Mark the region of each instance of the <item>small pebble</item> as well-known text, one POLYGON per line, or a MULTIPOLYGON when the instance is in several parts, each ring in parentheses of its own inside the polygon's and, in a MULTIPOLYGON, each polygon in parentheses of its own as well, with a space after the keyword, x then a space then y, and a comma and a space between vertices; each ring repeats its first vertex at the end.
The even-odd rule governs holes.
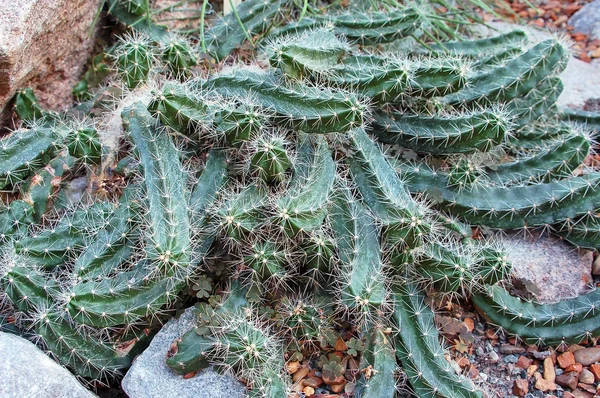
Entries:
POLYGON ((499 360, 499 356, 496 352, 492 350, 493 351, 489 352, 489 361, 492 363, 497 363, 499 360))
POLYGON ((508 355, 504 357, 503 361, 506 363, 516 363, 518 359, 519 358, 515 355, 508 355))
POLYGON ((579 377, 579 382, 587 384, 593 384, 595 380, 594 374, 590 371, 589 370, 584 368, 580 374, 579 377))

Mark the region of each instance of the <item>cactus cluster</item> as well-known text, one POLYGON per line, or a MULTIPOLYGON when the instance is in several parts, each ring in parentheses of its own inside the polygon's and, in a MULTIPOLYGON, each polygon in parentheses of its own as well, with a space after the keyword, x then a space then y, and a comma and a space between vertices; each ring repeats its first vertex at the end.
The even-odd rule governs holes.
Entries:
POLYGON ((394 397, 402 376, 418 397, 481 397, 484 393, 471 381, 455 373, 446 358, 425 293, 459 298, 472 295, 474 304, 489 321, 533 344, 577 342, 598 334, 597 292, 545 308, 513 298, 501 284, 510 279, 511 267, 501 247, 472 233, 471 225, 503 229, 546 227, 579 247, 599 249, 598 172, 583 166, 593 147, 592 135, 581 122, 593 127, 599 116, 557 109, 555 101, 562 88, 559 77, 569 52, 559 39, 530 44, 522 31, 472 41, 448 41, 412 48, 401 56, 385 50, 390 43, 424 30, 422 15, 410 7, 381 11, 308 16, 284 25, 294 6, 278 0, 249 0, 203 32, 197 45, 153 22, 147 1, 109 0, 110 11, 133 29, 97 60, 74 91, 95 107, 91 87, 110 73, 121 82, 125 104, 106 118, 120 119, 124 132, 116 155, 101 145, 99 122, 43 111, 30 90, 18 94, 15 107, 25 126, 0 141, 0 188, 19 196, 0 209, 0 329, 30 337, 79 377, 105 382, 127 368, 171 309, 186 302, 189 291, 202 300, 194 308, 196 324, 170 346, 166 363, 176 372, 188 375, 211 365, 246 382, 251 397, 285 397, 293 385, 284 370, 286 358, 319 357, 324 380, 337 378, 343 370, 339 356, 327 353, 341 337, 340 324, 350 325, 347 353, 369 375, 357 376, 355 397, 394 397), (118 174, 121 187, 72 205, 61 196, 63 178, 82 175, 101 176, 104 187, 118 174), (203 53, 221 62, 246 40, 261 46, 255 64, 216 67, 200 77, 194 69, 203 53))

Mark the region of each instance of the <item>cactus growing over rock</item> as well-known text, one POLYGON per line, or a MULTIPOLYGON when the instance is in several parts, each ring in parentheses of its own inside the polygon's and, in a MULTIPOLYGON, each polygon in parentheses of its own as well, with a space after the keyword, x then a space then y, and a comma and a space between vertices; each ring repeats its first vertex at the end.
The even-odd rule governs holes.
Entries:
MULTIPOLYGON (((245 381, 252 397, 284 397, 293 385, 283 370, 286 356, 311 355, 336 343, 339 324, 350 324, 353 361, 375 373, 358 378, 356 392, 364 397, 394 397, 397 373, 402 372, 418 397, 481 397, 475 384, 455 374, 445 357, 424 291, 448 297, 473 295, 474 304, 492 322, 532 343, 574 341, 597 334, 594 293, 569 303, 556 304, 548 316, 535 304, 519 302, 498 285, 510 277, 510 265, 500 247, 472 236, 471 225, 505 229, 546 226, 578 246, 599 249, 598 172, 581 167, 594 145, 590 133, 571 122, 596 116, 557 111, 555 100, 562 87, 557 76, 564 66, 567 50, 558 39, 529 45, 520 31, 495 38, 418 47, 403 56, 381 54, 371 47, 416 33, 422 22, 418 13, 406 8, 362 14, 313 15, 269 32, 268 19, 281 16, 288 5, 280 1, 247 1, 204 33, 197 47, 152 22, 144 2, 110 0, 111 12, 136 29, 106 53, 127 92, 122 106, 108 117, 123 122, 121 163, 102 176, 128 169, 115 196, 65 208, 51 205, 67 173, 93 173, 105 166, 99 124, 68 120, 70 116, 45 114, 29 91, 21 93, 17 106, 27 126, 0 141, 0 186, 22 195, 0 210, 1 243, 0 292, 6 306, 25 315, 11 331, 28 328, 47 351, 80 377, 104 381, 126 368, 161 320, 197 281, 217 280, 229 290, 213 297, 210 283, 196 309, 197 324, 171 346, 166 363, 178 373, 189 374, 212 365, 245 381), (257 33, 266 34, 262 54, 269 62, 213 69, 204 79, 194 72, 200 50, 221 61, 245 40, 253 42, 257 33), (571 317, 563 311, 575 306, 571 317)), ((332 380, 344 373, 341 359, 325 354, 322 368, 332 380)))

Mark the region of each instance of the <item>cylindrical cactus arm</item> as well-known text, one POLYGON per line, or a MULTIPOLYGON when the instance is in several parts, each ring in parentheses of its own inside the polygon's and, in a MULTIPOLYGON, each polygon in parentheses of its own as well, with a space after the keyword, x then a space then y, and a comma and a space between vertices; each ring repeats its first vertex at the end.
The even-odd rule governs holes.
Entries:
POLYGON ((501 286, 487 286, 483 292, 474 294, 472 298, 474 304, 477 309, 489 322, 502 328, 529 344, 550 345, 578 343, 589 338, 600 336, 600 290, 596 289, 592 292, 575 298, 562 301, 555 304, 539 304, 528 302, 513 296, 501 286))
POLYGON ((449 243, 441 242, 433 242, 424 246, 420 252, 416 255, 414 271, 416 275, 416 279, 434 287, 438 291, 442 293, 451 293, 469 291, 475 279, 476 265, 478 259, 475 254, 468 246, 464 248, 456 245, 454 247, 449 243))
POLYGON ((54 304, 55 297, 59 292, 58 282, 47 275, 24 257, 10 252, 5 252, 2 257, 2 269, 0 269, 0 286, 13 305, 20 311, 27 313, 49 308, 54 304))
POLYGON ((209 153, 201 175, 191 192, 189 201, 190 219, 190 223, 192 230, 192 246, 191 265, 195 266, 201 263, 208 252, 216 236, 216 232, 213 227, 209 222, 208 208, 214 204, 218 193, 227 182, 227 171, 229 162, 226 151, 216 150, 209 151, 209 153))
POLYGON ((34 210, 32 205, 22 200, 14 200, 7 206, 0 206, 0 243, 3 243, 13 237, 13 235, 18 234, 25 231, 29 225, 33 223, 33 218, 34 210))
POLYGON ((289 149, 290 144, 284 135, 269 132, 259 136, 250 143, 251 153, 248 164, 248 170, 250 174, 256 176, 260 182, 267 184, 272 184, 284 181, 293 162, 292 154, 289 149))
POLYGON ((60 143, 60 139, 51 128, 34 127, 31 129, 23 129, 15 131, 9 136, 0 140, 0 189, 11 188, 28 178, 35 170, 43 167, 51 159, 56 155, 60 143))
POLYGON ((160 51, 161 49, 161 56, 168 69, 169 75, 178 78, 183 79, 189 76, 191 72, 191 68, 197 65, 199 57, 188 41, 185 38, 172 35, 161 42, 160 51))
POLYGON ((385 329, 377 328, 370 333, 366 350, 362 352, 361 364, 361 368, 365 369, 370 366, 373 370, 372 374, 367 378, 365 374, 357 383, 355 394, 361 397, 378 398, 394 398, 396 393, 396 386, 395 373, 397 366, 395 351, 393 345, 393 332, 388 334, 385 329))
POLYGON ((213 26, 204 33, 208 53, 218 61, 220 61, 227 57, 237 48, 247 40, 252 40, 252 37, 260 35, 264 33, 279 19, 278 15, 282 13, 285 1, 281 0, 250 0, 241 3, 236 6, 234 11, 224 16, 222 20, 217 21, 213 26))
POLYGON ((75 158, 70 155, 64 150, 55 158, 50 161, 47 166, 32 175, 22 189, 22 196, 25 201, 32 203, 34 210, 34 218, 38 223, 47 210, 50 200, 60 185, 62 177, 72 169, 75 163, 75 158))
POLYGON ((195 327, 186 333, 173 343, 167 355, 166 364, 174 371, 179 374, 183 375, 210 367, 210 362, 206 356, 207 352, 213 348, 214 342, 205 336, 199 334, 195 327))
POLYGON ((238 69, 232 72, 222 72, 208 81, 207 87, 225 96, 241 98, 251 96, 264 106, 273 110, 277 115, 276 119, 289 128, 308 133, 325 133, 345 132, 357 127, 363 127, 369 112, 366 100, 352 93, 341 90, 316 87, 311 85, 302 85, 296 82, 287 82, 269 72, 261 73, 243 69, 238 69))
POLYGON ((296 78, 305 78, 319 73, 329 74, 342 66, 340 62, 346 53, 350 51, 350 46, 343 40, 334 34, 331 30, 323 29, 307 30, 299 35, 281 37, 266 44, 266 54, 272 66, 279 68, 287 75, 296 78))
POLYGON ((295 163, 301 163, 301 167, 308 167, 307 173, 295 172, 286 195, 277 200, 274 221, 290 236, 295 236, 299 231, 309 232, 319 228, 323 223, 334 184, 336 172, 336 167, 329 148, 323 137, 318 137, 313 145, 306 136, 305 141, 300 144, 299 155, 295 163))
POLYGON ((158 118, 162 124, 169 127, 182 134, 194 137, 208 122, 208 106, 210 102, 203 94, 201 87, 192 87, 196 85, 191 83, 184 84, 171 81, 164 84, 161 89, 152 91, 152 99, 148 105, 147 109, 153 116, 158 118))
POLYGON ((100 327, 110 327, 120 325, 129 325, 146 318, 151 318, 158 313, 163 306, 173 301, 182 287, 183 282, 179 279, 161 275, 159 278, 152 278, 152 265, 142 261, 138 263, 132 271, 123 272, 112 278, 106 278, 99 281, 91 281, 74 284, 69 290, 69 294, 66 305, 66 309, 73 320, 79 324, 100 327))
POLYGON ((554 227, 554 232, 573 244, 579 247, 596 250, 600 249, 600 217, 595 213, 587 214, 572 220, 568 220, 562 223, 556 224, 554 227))
POLYGON ((169 135, 157 131, 154 120, 142 104, 138 103, 132 107, 124 110, 122 117, 142 169, 144 177, 144 185, 151 231, 150 240, 158 256, 156 260, 165 263, 165 273, 173 266, 186 268, 189 259, 191 230, 187 204, 188 195, 186 191, 186 174, 180 162, 179 153, 169 135))
POLYGON ((412 192, 427 192, 440 208, 475 225, 484 225, 494 228, 512 229, 527 226, 541 226, 550 225, 595 211, 599 202, 599 194, 600 174, 594 172, 581 176, 545 183, 524 186, 506 187, 491 187, 483 185, 475 189, 459 191, 449 187, 448 177, 443 172, 435 171, 425 164, 421 163, 416 165, 401 165, 399 172, 407 180, 406 184, 412 192))
POLYGON ((139 193, 137 186, 131 185, 123 192, 118 206, 107 217, 98 233, 84 239, 84 248, 73 264, 73 274, 78 279, 86 281, 109 275, 119 270, 132 255, 139 236, 138 228, 140 220, 140 205, 136 200, 139 193))
POLYGON ((541 80, 539 84, 523 97, 514 99, 507 104, 506 109, 512 116, 513 128, 515 130, 530 125, 544 116, 556 113, 556 102, 563 90, 563 83, 559 76, 549 76, 541 80))
POLYGON ((375 114, 372 132, 380 141, 389 144, 396 144, 420 152, 428 152, 435 155, 459 153, 470 153, 478 151, 489 151, 503 143, 504 139, 510 128, 510 119, 508 114, 499 110, 487 110, 448 116, 434 116, 391 114, 375 114))
POLYGON ((86 242, 94 239, 100 230, 105 228, 107 219, 114 213, 114 204, 107 202, 98 202, 90 206, 77 208, 69 212, 46 228, 31 231, 28 235, 16 240, 13 245, 17 253, 27 256, 39 266, 46 269, 51 269, 77 255, 86 246, 86 242))
POLYGON ((51 126, 55 121, 56 114, 44 110, 39 104, 32 88, 27 88, 22 90, 19 90, 15 96, 15 111, 20 119, 28 126, 33 124, 42 125, 40 124, 51 126))
POLYGON ((36 314, 37 321, 35 328, 36 337, 45 347, 45 351, 65 366, 71 369, 76 375, 105 382, 121 373, 121 371, 129 367, 133 358, 127 355, 120 355, 117 348, 116 344, 98 337, 91 332, 81 330, 67 320, 59 313, 55 311, 43 311, 36 314))
POLYGON ((71 156, 77 158, 85 164, 90 165, 99 165, 101 161, 102 150, 98 132, 93 126, 74 125, 68 127, 64 134, 66 136, 65 143, 71 156))
POLYGON ((470 85, 455 93, 445 96, 442 101, 449 105, 465 105, 473 103, 507 102, 525 95, 537 86, 539 82, 549 75, 560 73, 566 64, 568 52, 561 43, 553 39, 549 39, 536 45, 523 54, 506 62, 502 65, 477 72, 470 85))
POLYGON ((578 110, 566 108, 565 109, 561 109, 560 116, 562 120, 564 120, 584 125, 588 128, 597 131, 595 132, 600 132, 600 112, 594 112, 578 110))
POLYGON ((481 57, 484 54, 492 54, 505 49, 524 45, 527 41, 527 36, 525 32, 521 30, 515 30, 510 32, 487 38, 472 40, 452 41, 433 44, 430 47, 433 52, 439 54, 449 54, 475 58, 481 57))
POLYGON ((255 185, 242 188, 239 192, 232 191, 224 192, 222 201, 217 201, 214 211, 214 221, 218 229, 228 238, 235 242, 238 242, 247 236, 255 232, 264 221, 263 208, 266 203, 267 196, 265 190, 255 185))
POLYGON ((428 220, 426 208, 413 200, 406 189, 404 184, 387 161, 380 150, 362 129, 356 129, 350 135, 351 147, 355 154, 346 160, 350 167, 350 171, 353 179, 360 191, 362 198, 379 222, 383 223, 383 235, 388 243, 399 248, 406 246, 413 247, 421 245, 432 228, 430 220, 428 220))
POLYGON ((206 304, 200 304, 194 310, 194 314, 197 318, 197 324, 182 336, 173 342, 167 354, 166 363, 172 370, 180 374, 185 374, 203 369, 210 365, 207 355, 210 350, 212 350, 215 342, 209 335, 211 334, 210 326, 218 326, 220 322, 219 314, 226 312, 230 312, 240 310, 249 304, 246 298, 247 289, 242 287, 238 280, 231 283, 228 293, 223 300, 215 309, 206 304))
POLYGON ((541 149, 528 155, 518 158, 511 162, 496 164, 493 169, 487 173, 487 178, 491 181, 501 184, 551 181, 551 180, 569 177, 584 161, 591 151, 591 138, 585 133, 573 130, 569 133, 546 141, 540 140, 541 149))
POLYGON ((471 68, 469 63, 463 59, 454 57, 427 57, 423 58, 417 58, 409 62, 408 84, 404 94, 409 96, 430 97, 442 96, 460 91, 465 88, 470 81, 471 77, 471 68))
POLYGON ((399 9, 382 12, 377 11, 365 13, 353 11, 335 15, 317 16, 305 18, 298 22, 292 22, 271 32, 268 37, 273 38, 302 33, 319 28, 326 28, 331 30, 336 34, 345 36, 350 42, 365 45, 376 45, 390 42, 412 35, 421 25, 420 15, 409 8, 399 9))
POLYGON ((330 221, 336 240, 339 257, 341 261, 341 270, 340 275, 343 279, 340 283, 340 305, 358 316, 361 322, 372 324, 379 308, 386 303, 388 294, 383 266, 380 256, 380 248, 377 229, 375 222, 366 209, 353 197, 346 187, 340 188, 335 196, 334 203, 329 213, 330 221))
POLYGON ((411 386, 416 395, 421 398, 481 398, 484 396, 471 381, 454 373, 453 369, 445 358, 445 352, 438 339, 438 333, 434 321, 434 314, 424 301, 424 296, 414 284, 407 284, 402 286, 398 285, 393 286, 393 295, 394 307, 393 318, 399 331, 396 342, 396 355, 408 377, 411 386))
POLYGON ((389 42, 412 35, 421 25, 419 14, 408 8, 404 9, 399 9, 382 12, 377 11, 364 13, 358 12, 348 12, 341 14, 330 16, 316 16, 317 21, 324 22, 329 26, 333 26, 334 33, 343 35, 348 38, 351 42, 363 45, 375 45, 389 42))
POLYGON ((114 57, 115 68, 125 84, 129 89, 133 89, 141 84, 146 82, 155 61, 156 56, 154 53, 155 50, 148 36, 135 33, 124 36, 114 51, 113 57, 114 57))

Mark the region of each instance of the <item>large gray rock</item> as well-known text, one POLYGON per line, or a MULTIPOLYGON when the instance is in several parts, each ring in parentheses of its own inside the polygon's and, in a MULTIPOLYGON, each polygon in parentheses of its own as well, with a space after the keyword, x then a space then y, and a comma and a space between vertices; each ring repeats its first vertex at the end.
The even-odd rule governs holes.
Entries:
POLYGON ((586 250, 578 250, 558 238, 546 234, 542 236, 538 233, 532 233, 525 236, 521 232, 509 235, 503 239, 507 248, 508 258, 513 264, 514 286, 524 294, 531 294, 538 302, 550 303, 577 296, 588 292, 592 279, 591 272, 593 260, 593 252, 586 250))
POLYGON ((572 16, 568 21, 569 25, 573 26, 575 32, 580 32, 586 34, 592 39, 600 39, 600 0, 595 0, 583 7, 572 16))
POLYGON ((19 88, 33 87, 42 105, 51 109, 59 110, 69 106, 72 98, 71 93, 72 88, 79 78, 94 41, 90 31, 95 15, 102 1, 98 0, 75 1, 71 0, 0 0, 0 114, 7 114, 6 104, 19 88))
POLYGON ((55 362, 30 342, 18 336, 0 332, 0 398, 92 398, 97 397, 82 386, 70 372, 55 362))
POLYGON ((155 337, 150 345, 134 362, 122 382, 123 389, 130 398, 166 398, 170 397, 183 398, 237 398, 245 396, 245 390, 241 383, 229 377, 219 375, 211 369, 205 369, 192 378, 186 379, 172 371, 166 364, 166 354, 172 342, 181 336, 192 327, 194 318, 190 308, 179 319, 169 321, 155 337))

